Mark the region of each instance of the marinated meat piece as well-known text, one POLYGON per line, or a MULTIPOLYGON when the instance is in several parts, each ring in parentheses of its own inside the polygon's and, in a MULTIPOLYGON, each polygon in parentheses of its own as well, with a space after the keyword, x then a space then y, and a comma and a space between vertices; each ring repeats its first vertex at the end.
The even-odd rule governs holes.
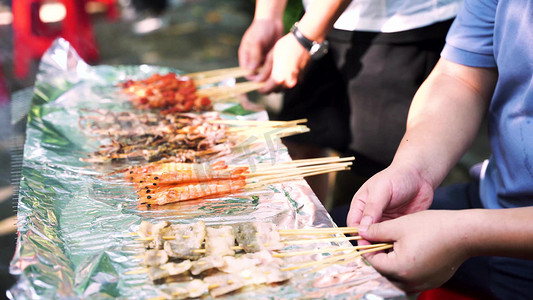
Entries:
POLYGON ((281 271, 278 266, 264 265, 260 265, 255 268, 255 272, 252 273, 257 274, 261 274, 265 275, 266 279, 265 283, 273 283, 282 282, 287 280, 291 278, 291 273, 281 271))
POLYGON ((150 249, 145 252, 144 259, 144 264, 148 266, 159 266, 164 264, 168 262, 168 257, 167 253, 163 250, 150 249))
POLYGON ((233 228, 230 226, 222 226, 217 228, 215 227, 208 227, 206 230, 207 234, 205 244, 206 254, 207 256, 214 255, 218 255, 222 256, 231 255, 231 256, 235 254, 235 252, 232 248, 235 244, 235 237, 233 233, 233 228))
POLYGON ((210 294, 214 297, 220 296, 239 289, 245 285, 245 282, 240 276, 232 274, 219 273, 219 274, 211 276, 205 277, 204 280, 205 283, 209 284, 210 287, 214 287, 210 290, 210 294))
POLYGON ((193 275, 197 275, 207 270, 217 268, 221 268, 225 266, 225 261, 222 256, 216 255, 211 255, 209 256, 203 257, 199 259, 199 260, 192 263, 191 272, 193 275))
POLYGON ((283 248, 285 246, 280 241, 280 237, 276 224, 270 223, 251 222, 249 223, 245 223, 239 224, 234 227, 234 233, 238 243, 246 252, 257 252, 265 249, 270 250, 278 250, 283 248))
POLYGON ((187 283, 186 289, 188 290, 189 294, 188 296, 191 298, 195 298, 199 297, 208 292, 209 292, 209 284, 199 279, 193 279, 188 285, 187 283))
POLYGON ((164 293, 164 297, 167 299, 177 299, 175 300, 181 299, 185 299, 189 298, 189 292, 185 287, 183 284, 175 284, 171 283, 166 287, 160 290, 164 293))
POLYGON ((150 236, 154 238, 153 240, 147 243, 147 248, 156 249, 162 249, 164 241, 162 237, 168 235, 170 223, 166 221, 163 221, 152 225, 151 231, 152 230, 150 236))
POLYGON ((259 265, 270 265, 279 267, 283 264, 283 260, 281 258, 273 257, 271 252, 267 250, 263 250, 258 252, 252 253, 247 253, 246 256, 252 258, 261 260, 260 261, 259 265))
POLYGON ((175 236, 175 240, 169 240, 164 243, 164 248, 168 255, 173 258, 193 259, 197 259, 201 256, 193 251, 202 248, 202 245, 206 236, 206 227, 204 221, 200 221, 192 224, 176 224, 171 226, 171 234, 175 236))
POLYGON ((245 281, 246 285, 256 284, 273 283, 282 282, 287 280, 291 278, 291 273, 280 271, 279 267, 266 265, 253 266, 253 267, 249 269, 245 269, 241 271, 237 274, 245 281))
POLYGON ((161 266, 161 268, 166 270, 170 276, 178 275, 182 274, 186 272, 191 269, 192 264, 190 260, 186 260, 179 263, 175 263, 171 262, 167 263, 166 264, 161 266))
POLYGON ((153 236, 152 235, 152 232, 153 224, 147 221, 142 221, 139 227, 138 234, 139 236, 144 238, 153 236))
POLYGON ((236 274, 244 270, 252 268, 259 264, 260 264, 261 260, 257 258, 250 257, 246 255, 243 255, 238 257, 230 256, 224 256, 223 258, 225 262, 224 266, 217 268, 221 271, 227 273, 236 274))

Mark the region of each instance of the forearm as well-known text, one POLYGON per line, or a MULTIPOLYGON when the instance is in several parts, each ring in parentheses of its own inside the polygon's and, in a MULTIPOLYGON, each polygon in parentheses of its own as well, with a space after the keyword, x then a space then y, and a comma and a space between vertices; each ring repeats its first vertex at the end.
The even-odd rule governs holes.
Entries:
POLYGON ((287 2, 287 0, 256 0, 256 6, 254 16, 254 20, 263 20, 267 19, 272 20, 282 21, 283 15, 287 2))
POLYGON ((405 134, 394 159, 393 164, 403 164, 416 169, 434 188, 438 186, 450 170, 470 146, 478 131, 487 110, 491 97, 496 78, 495 70, 470 68, 454 64, 441 60, 427 80, 423 84, 415 95, 410 110, 405 134))
POLYGON ((470 256, 476 256, 483 255, 516 257, 528 259, 533 259, 533 221, 533 207, 523 207, 525 208, 501 209, 466 210, 458 212, 462 217, 461 221, 454 230, 459 233, 458 241, 464 241, 466 249, 470 256))
POLYGON ((335 22, 351 1, 341 0, 317 0, 310 5, 299 22, 299 29, 303 35, 312 40, 321 42, 325 39, 327 34, 331 31, 335 22))

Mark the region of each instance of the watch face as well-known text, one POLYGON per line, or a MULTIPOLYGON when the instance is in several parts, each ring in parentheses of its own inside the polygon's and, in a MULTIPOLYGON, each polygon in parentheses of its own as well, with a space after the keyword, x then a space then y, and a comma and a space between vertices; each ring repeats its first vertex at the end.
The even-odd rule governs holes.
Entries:
POLYGON ((310 50, 309 51, 310 54, 312 59, 318 59, 324 56, 328 51, 328 45, 327 41, 322 42, 324 43, 314 43, 310 50))

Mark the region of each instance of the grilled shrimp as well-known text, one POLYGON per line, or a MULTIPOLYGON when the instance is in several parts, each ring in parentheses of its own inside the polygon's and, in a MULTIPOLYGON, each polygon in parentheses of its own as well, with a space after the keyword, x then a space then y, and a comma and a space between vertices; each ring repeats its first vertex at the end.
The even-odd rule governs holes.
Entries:
POLYGON ((166 187, 159 190, 147 193, 142 191, 138 191, 140 196, 139 200, 141 204, 149 204, 162 205, 177 202, 215 196, 224 196, 243 191, 243 190, 246 185, 246 181, 244 177, 236 179, 214 180, 203 182, 186 184, 182 184, 166 187))

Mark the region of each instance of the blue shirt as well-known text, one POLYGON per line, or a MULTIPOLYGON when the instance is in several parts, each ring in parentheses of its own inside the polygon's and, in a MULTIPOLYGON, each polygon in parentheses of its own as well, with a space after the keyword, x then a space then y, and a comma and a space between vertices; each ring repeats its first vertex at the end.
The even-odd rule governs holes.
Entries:
POLYGON ((506 208, 533 205, 533 0, 465 0, 464 5, 451 28, 446 40, 446 45, 441 56, 453 62, 472 67, 497 67, 499 76, 488 114, 489 137, 492 154, 481 181, 480 194, 482 202, 486 208, 506 208))

